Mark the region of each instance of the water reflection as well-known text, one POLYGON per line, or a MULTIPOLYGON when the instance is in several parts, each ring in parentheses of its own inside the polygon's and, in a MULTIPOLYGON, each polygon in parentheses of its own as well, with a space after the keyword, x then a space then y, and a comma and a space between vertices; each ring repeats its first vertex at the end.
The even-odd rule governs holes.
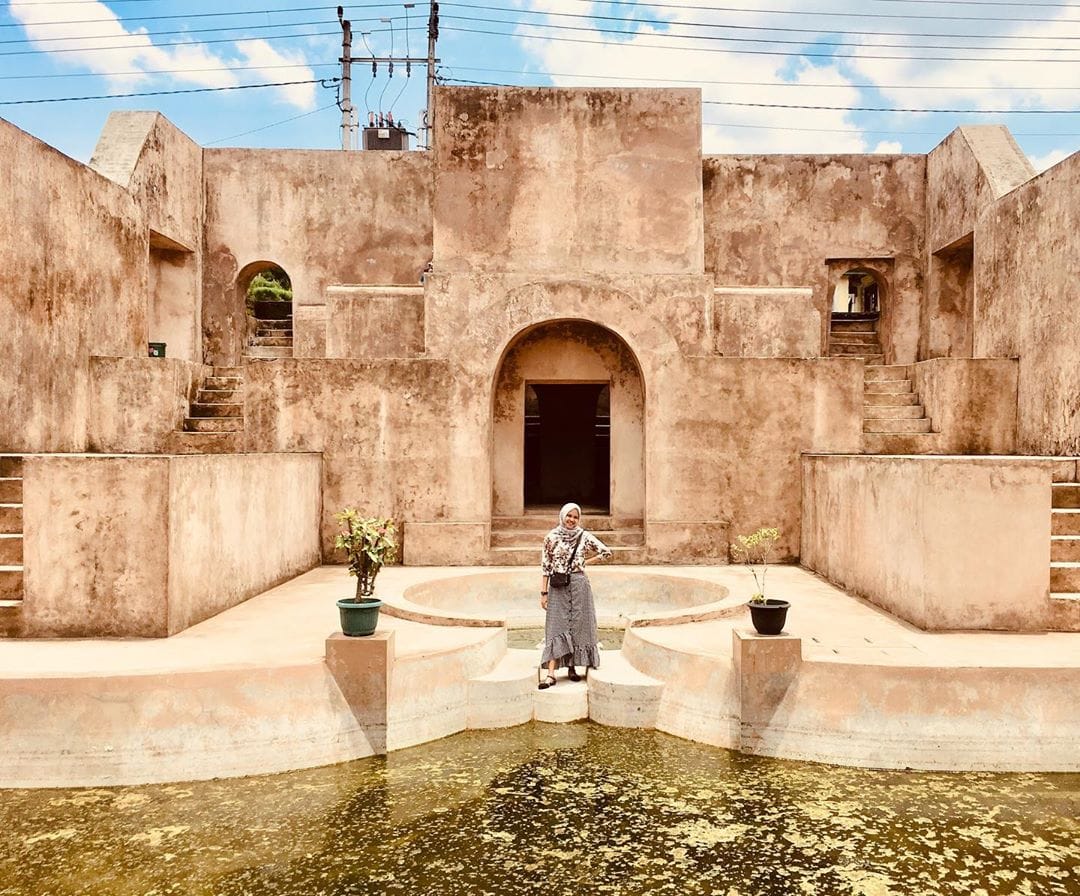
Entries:
POLYGON ((530 725, 501 732, 471 732, 379 759, 284 775, 180 785, 70 791, 0 791, 0 896, 151 894, 266 894, 414 894, 711 893, 772 896, 792 894, 1075 894, 1080 891, 1080 775, 954 775, 865 771, 749 758, 659 734, 580 725, 530 725))

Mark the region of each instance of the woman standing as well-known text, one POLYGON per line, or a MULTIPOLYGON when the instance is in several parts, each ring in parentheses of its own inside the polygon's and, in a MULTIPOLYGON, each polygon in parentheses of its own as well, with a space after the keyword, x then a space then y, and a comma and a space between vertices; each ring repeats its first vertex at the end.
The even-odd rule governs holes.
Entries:
POLYGON ((594 669, 599 667, 599 655, 596 616, 591 586, 584 570, 587 561, 593 559, 611 559, 612 551, 593 535, 580 527, 581 508, 575 503, 566 503, 559 512, 560 524, 550 531, 544 541, 541 560, 542 578, 540 593, 540 606, 546 611, 544 648, 541 660, 541 668, 546 665, 548 673, 538 688, 545 689, 555 685, 555 668, 568 667, 570 681, 579 681, 581 677, 575 667, 579 664, 594 669))

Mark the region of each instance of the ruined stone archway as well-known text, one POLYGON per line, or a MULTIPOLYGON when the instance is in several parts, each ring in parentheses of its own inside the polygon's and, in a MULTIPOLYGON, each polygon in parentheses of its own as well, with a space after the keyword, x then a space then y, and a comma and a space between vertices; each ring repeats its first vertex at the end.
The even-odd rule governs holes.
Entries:
POLYGON ((541 323, 522 332, 508 346, 495 377, 493 398, 492 493, 493 517, 519 517, 530 508, 576 500, 614 517, 642 519, 645 505, 644 384, 641 369, 632 351, 618 335, 595 323, 576 319, 541 323), (526 436, 527 402, 531 427, 539 431, 526 436), (594 433, 586 432, 591 419, 594 433))

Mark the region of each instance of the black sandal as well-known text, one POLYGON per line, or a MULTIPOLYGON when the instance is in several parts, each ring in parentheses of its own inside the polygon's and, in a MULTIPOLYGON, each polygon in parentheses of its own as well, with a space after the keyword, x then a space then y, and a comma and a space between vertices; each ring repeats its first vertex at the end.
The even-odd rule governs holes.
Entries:
POLYGON ((541 690, 548 689, 556 684, 556 679, 554 675, 548 674, 543 681, 538 684, 538 689, 541 690))
POLYGON ((567 674, 568 679, 573 682, 577 682, 581 680, 582 676, 578 674, 575 667, 570 667, 570 668, 567 674))

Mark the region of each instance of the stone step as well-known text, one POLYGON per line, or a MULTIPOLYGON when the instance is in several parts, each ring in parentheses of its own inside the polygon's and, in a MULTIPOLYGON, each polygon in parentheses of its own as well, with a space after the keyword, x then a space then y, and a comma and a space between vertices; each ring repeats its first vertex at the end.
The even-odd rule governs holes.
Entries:
POLYGON ((256 335, 253 339, 252 347, 287 347, 291 348, 293 344, 293 340, 291 336, 266 336, 256 335))
POLYGON ((864 408, 872 407, 896 407, 917 405, 919 401, 919 396, 913 392, 905 393, 864 393, 864 408))
POLYGON ((864 433, 862 439, 862 449, 864 454, 871 455, 921 455, 941 453, 939 433, 864 433))
POLYGON ((587 679, 588 687, 588 706, 590 719, 604 725, 629 728, 655 728, 659 714, 660 703, 664 686, 662 682, 638 671, 625 659, 621 652, 602 653, 600 668, 589 672, 587 679))
POLYGON ((288 358, 292 357, 292 347, 270 346, 249 346, 245 351, 245 357, 255 360, 268 360, 288 358))
POLYGON ((193 418, 243 418, 243 404, 231 403, 192 403, 189 415, 193 418))
POLYGON ((911 365, 881 365, 866 366, 864 373, 864 378, 865 382, 871 382, 885 380, 906 380, 911 379, 912 374, 911 365))
POLYGON ((0 565, 9 566, 18 566, 23 564, 23 535, 19 533, 0 533, 0 565))
POLYGON ((534 715, 535 695, 538 689, 538 666, 539 654, 535 651, 510 649, 493 670, 467 682, 467 729, 486 729, 507 727, 531 721, 534 715))
POLYGON ((1051 561, 1064 562, 1080 562, 1080 535, 1056 535, 1051 537, 1051 561))
POLYGON ((23 600, 23 567, 19 565, 1 565, 0 570, 0 600, 23 600))
POLYGON ((1068 482, 1052 483, 1052 507, 1057 508, 1080 508, 1080 483, 1068 482))
POLYGON ((922 419, 925 415, 925 407, 919 404, 905 405, 879 405, 866 403, 864 407, 864 419, 922 419))
POLYGON ((245 372, 244 366, 214 366, 212 369, 214 376, 227 377, 243 379, 245 372))
POLYGON ((258 328, 255 333, 256 337, 287 337, 291 339, 293 335, 293 331, 291 327, 287 328, 278 328, 270 327, 268 328, 258 328))
POLYGON ((22 503, 22 479, 11 477, 0 477, 0 503, 22 503))
POLYGON ((876 418, 864 418, 863 429, 864 433, 929 433, 931 429, 931 419, 924 417, 920 419, 884 418, 874 417, 876 418))
POLYGON ((22 455, 0 455, 0 477, 16 478, 22 477, 23 459, 22 455))
POLYGON ((830 343, 843 343, 876 344, 880 343, 876 332, 871 330, 859 331, 849 331, 830 329, 830 343))
POLYGON ((292 325, 293 315, 291 313, 279 318, 254 318, 256 326, 260 328, 291 327, 292 325))
POLYGON ((832 319, 830 322, 830 331, 836 333, 861 333, 866 332, 873 333, 877 332, 877 320, 844 320, 832 319))
POLYGON ((22 534, 23 530, 23 505, 20 503, 0 503, 0 533, 9 534, 22 534))
MULTIPOLYGON (((521 530, 545 534, 557 524, 558 508, 553 508, 550 512, 512 516, 496 516, 492 518, 492 531, 521 530)), ((593 514, 586 512, 582 518, 585 528, 596 533, 615 530, 643 530, 643 519, 627 517, 593 514)))
POLYGON ((1051 536, 1062 535, 1080 535, 1080 509, 1056 509, 1051 511, 1051 536))
MULTIPOLYGON (((546 531, 528 530, 497 530, 493 528, 491 534, 491 547, 531 548, 538 550, 546 531)), ((642 547, 645 543, 644 530, 622 529, 624 530, 595 530, 597 536, 609 547, 642 547)))
POLYGON ((865 383, 864 390, 864 395, 881 394, 900 394, 912 392, 912 384, 910 380, 906 379, 904 380, 882 380, 869 382, 865 383))
MULTIPOLYGON (((495 565, 520 566, 539 566, 540 542, 539 539, 530 547, 492 547, 488 556, 495 565)), ((613 564, 643 564, 647 562, 647 556, 645 547, 621 547, 612 547, 613 557, 608 563, 613 564)))
POLYGON ((200 432, 179 431, 168 434, 162 453, 183 455, 198 454, 223 454, 242 453, 244 448, 244 432, 200 432))
POLYGON ((534 717, 536 721, 554 723, 564 723, 587 719, 589 715, 589 695, 587 681, 571 682, 566 676, 566 670, 556 670, 557 685, 540 691, 534 683, 534 717))
POLYGON ((215 375, 206 377, 203 382, 201 388, 216 391, 236 391, 242 389, 243 381, 242 377, 232 376, 219 376, 215 375))
POLYGON ((201 418, 187 417, 184 422, 184 431, 189 432, 212 433, 239 432, 243 430, 244 422, 242 417, 215 417, 201 418))
MULTIPOLYGON (((862 357, 865 362, 867 367, 876 366, 884 366, 884 358, 883 354, 875 354, 871 355, 866 355, 862 357)), ((854 355, 850 357, 859 357, 854 355)))
POLYGON ((1051 563, 1050 572, 1050 591, 1054 593, 1065 593, 1080 592, 1080 562, 1056 561, 1051 563))
POLYGON ((202 387, 198 390, 196 398, 196 404, 231 404, 235 403, 242 404, 243 397, 243 393, 241 389, 215 389, 202 387))
POLYGON ((857 355, 861 356, 878 355, 882 354, 882 348, 875 342, 860 342, 843 340, 843 341, 830 339, 829 346, 829 355, 857 355))

